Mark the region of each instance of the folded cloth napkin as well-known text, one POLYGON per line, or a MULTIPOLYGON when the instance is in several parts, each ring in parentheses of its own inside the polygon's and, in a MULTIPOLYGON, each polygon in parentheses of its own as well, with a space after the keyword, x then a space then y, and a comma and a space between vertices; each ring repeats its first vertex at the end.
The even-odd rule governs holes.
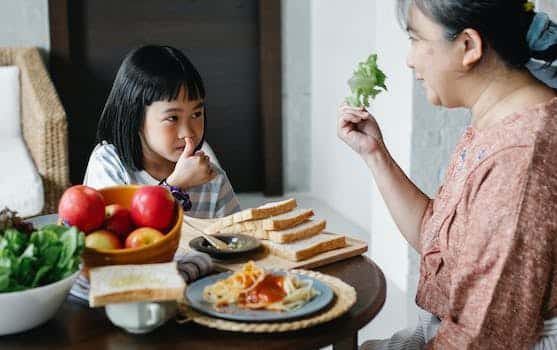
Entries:
POLYGON ((188 252, 177 252, 174 257, 174 259, 177 263, 177 267, 179 272, 182 276, 186 283, 191 283, 197 279, 211 273, 214 267, 211 257, 206 253, 194 251, 188 252))

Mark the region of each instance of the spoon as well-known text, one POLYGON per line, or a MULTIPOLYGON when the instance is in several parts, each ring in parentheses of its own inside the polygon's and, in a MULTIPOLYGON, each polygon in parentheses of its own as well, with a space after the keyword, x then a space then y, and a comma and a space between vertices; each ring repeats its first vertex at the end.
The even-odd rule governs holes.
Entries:
POLYGON ((192 225, 186 222, 187 224, 203 237, 214 247, 219 250, 231 250, 227 243, 221 240, 198 229, 192 225))

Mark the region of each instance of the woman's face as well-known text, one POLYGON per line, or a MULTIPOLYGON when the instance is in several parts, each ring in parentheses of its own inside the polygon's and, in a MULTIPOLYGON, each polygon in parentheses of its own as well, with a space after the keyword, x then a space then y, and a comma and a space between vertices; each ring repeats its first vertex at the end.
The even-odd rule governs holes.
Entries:
POLYGON ((172 101, 157 101, 146 107, 144 122, 141 133, 141 137, 144 156, 146 160, 164 161, 177 162, 185 147, 185 139, 190 137, 196 147, 201 141, 204 131, 204 101, 199 99, 197 100, 188 100, 186 90, 182 86, 176 99, 172 101))
POLYGON ((411 5, 408 13, 407 26, 411 47, 407 57, 407 65, 413 70, 417 80, 422 81, 428 100, 434 105, 449 107, 453 107, 458 106, 457 97, 457 86, 456 82, 460 76, 458 73, 459 62, 454 43, 446 40, 444 36, 444 32, 441 26, 437 24, 424 15, 415 5, 411 5))

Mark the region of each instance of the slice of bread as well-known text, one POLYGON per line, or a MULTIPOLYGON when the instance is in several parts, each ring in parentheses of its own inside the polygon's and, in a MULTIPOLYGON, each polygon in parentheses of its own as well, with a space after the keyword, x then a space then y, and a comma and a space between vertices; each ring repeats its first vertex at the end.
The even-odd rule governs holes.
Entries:
POLYGON ((277 230, 267 231, 268 239, 278 243, 286 243, 295 241, 314 236, 318 234, 323 231, 326 227, 326 220, 322 219, 320 220, 310 220, 296 226, 283 230, 277 230))
POLYGON ((218 233, 225 227, 231 226, 236 223, 244 222, 250 220, 261 219, 280 214, 285 213, 295 208, 297 204, 295 199, 291 198, 283 201, 267 203, 259 207, 246 209, 236 213, 216 220, 210 225, 205 228, 205 233, 212 234, 218 233))
POLYGON ((307 221, 292 227, 282 230, 264 230, 261 225, 255 226, 248 225, 249 222, 235 224, 224 228, 219 231, 222 233, 237 234, 239 233, 249 235, 259 239, 268 239, 280 243, 290 242, 316 235, 323 231, 326 227, 326 220, 320 219, 322 220, 307 220, 307 221))
POLYGON ((335 235, 327 233, 321 233, 321 234, 301 240, 289 243, 278 243, 271 241, 261 241, 269 250, 273 254, 294 262, 308 259, 318 254, 328 251, 346 246, 346 237, 341 235, 335 235))
POLYGON ((272 216, 266 219, 252 220, 233 224, 229 226, 220 229, 220 233, 241 233, 253 231, 257 232, 257 238, 268 239, 268 234, 264 231, 275 230, 281 230, 293 227, 307 220, 313 216, 313 209, 295 209, 288 212, 276 216, 272 216))
POLYGON ((102 306, 110 303, 142 301, 151 301, 182 300, 184 296, 184 292, 186 285, 183 279, 178 272, 176 262, 169 262, 169 263, 135 265, 116 265, 93 268, 89 270, 90 278, 89 305, 92 307, 102 306))
POLYGON ((298 208, 285 213, 262 220, 262 225, 264 230, 283 230, 297 225, 311 218, 314 214, 313 209, 306 209, 298 208))

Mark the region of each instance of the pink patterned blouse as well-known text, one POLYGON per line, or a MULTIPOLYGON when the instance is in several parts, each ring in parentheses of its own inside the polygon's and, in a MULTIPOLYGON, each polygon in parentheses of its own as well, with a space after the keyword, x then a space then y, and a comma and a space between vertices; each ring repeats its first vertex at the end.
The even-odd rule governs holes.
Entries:
POLYGON ((420 235, 421 263, 420 279, 416 299, 418 305, 439 317, 442 321, 436 336, 426 347, 432 349, 528 349, 535 343, 543 329, 543 320, 557 316, 557 97, 548 102, 509 116, 495 125, 480 131, 470 127, 466 130, 451 159, 445 180, 435 199, 431 200, 424 216, 420 235))

